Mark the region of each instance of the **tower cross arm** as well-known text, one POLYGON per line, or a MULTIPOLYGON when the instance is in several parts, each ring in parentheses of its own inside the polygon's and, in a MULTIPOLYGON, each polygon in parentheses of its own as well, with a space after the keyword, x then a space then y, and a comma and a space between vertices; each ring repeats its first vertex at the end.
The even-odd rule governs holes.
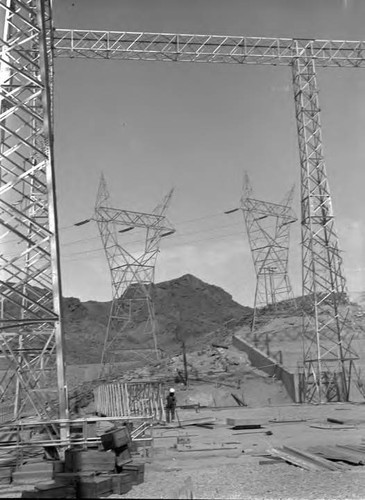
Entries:
POLYGON ((107 207, 99 206, 96 213, 103 222, 112 222, 117 224, 134 228, 157 228, 163 230, 170 230, 171 228, 166 226, 165 221, 165 216, 157 214, 151 214, 107 207))
POLYGON ((242 210, 247 211, 253 212, 258 215, 259 214, 266 216, 270 216, 279 217, 285 220, 289 220, 294 222, 297 218, 293 210, 289 206, 258 200, 252 198, 248 198, 243 201, 241 206, 242 210))
POLYGON ((55 29, 53 43, 55 56, 73 58, 87 58, 197 62, 278 65, 291 65, 294 58, 308 55, 308 49, 319 67, 365 67, 365 41, 359 41, 306 39, 234 36, 229 35, 160 33, 64 29, 55 29))

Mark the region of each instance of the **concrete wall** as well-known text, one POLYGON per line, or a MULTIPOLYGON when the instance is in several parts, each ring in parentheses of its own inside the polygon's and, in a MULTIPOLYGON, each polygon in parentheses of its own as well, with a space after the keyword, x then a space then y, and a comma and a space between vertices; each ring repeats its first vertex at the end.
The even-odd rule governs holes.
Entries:
POLYGON ((235 334, 233 337, 232 342, 234 347, 247 353, 251 365, 258 368, 266 373, 270 376, 274 376, 279 380, 281 380, 289 395, 294 402, 299 402, 297 376, 286 369, 275 360, 256 348, 241 337, 239 333, 235 334))

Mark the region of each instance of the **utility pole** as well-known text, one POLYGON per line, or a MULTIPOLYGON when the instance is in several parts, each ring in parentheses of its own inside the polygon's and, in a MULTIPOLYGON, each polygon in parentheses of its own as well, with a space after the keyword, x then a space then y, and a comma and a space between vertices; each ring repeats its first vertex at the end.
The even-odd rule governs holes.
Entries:
POLYGON ((187 387, 189 386, 189 382, 187 365, 186 348, 185 342, 186 341, 182 340, 182 350, 183 354, 184 372, 185 386, 187 387))

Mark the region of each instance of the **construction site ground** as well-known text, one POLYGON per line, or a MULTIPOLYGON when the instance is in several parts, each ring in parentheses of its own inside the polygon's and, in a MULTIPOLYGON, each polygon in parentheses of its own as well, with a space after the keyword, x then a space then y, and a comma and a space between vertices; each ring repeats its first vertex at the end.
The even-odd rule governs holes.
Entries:
MULTIPOLYGON (((254 407, 242 407, 234 406, 187 409, 178 408, 176 421, 171 424, 156 424, 153 428, 153 447, 144 458, 145 464, 145 479, 142 484, 134 486, 129 493, 122 495, 112 494, 107 498, 189 498, 175 495, 187 479, 191 479, 194 498, 271 499, 361 499, 365 498, 365 466, 352 466, 351 470, 342 472, 310 472, 285 462, 272 462, 265 456, 272 447, 291 446, 304 451, 313 446, 341 444, 346 445, 360 445, 365 436, 365 404, 333 403, 334 404, 311 405, 291 404, 254 407), (213 429, 194 425, 179 426, 179 420, 214 418, 213 429), (234 430, 226 419, 238 419, 248 424, 261 424, 261 429, 234 430), (350 425, 336 425, 328 423, 327 418, 341 420, 350 425)), ((19 498, 25 488, 9 486, 0 487, 0 498, 19 498)))
POLYGON ((189 410, 177 410, 180 421, 190 418, 205 417, 215 417, 214 429, 191 426, 180 429, 177 422, 172 426, 154 428, 154 443, 153 456, 146 459, 145 483, 135 487, 122 497, 114 494, 108 498, 172 498, 173 493, 183 484, 185 479, 191 478, 194 498, 287 499, 291 498, 314 499, 363 499, 365 495, 365 466, 353 466, 349 472, 310 472, 286 463, 272 463, 260 465, 259 461, 266 460, 259 454, 264 454, 272 447, 291 446, 304 450, 320 444, 360 444, 365 432, 365 405, 337 403, 338 404, 269 406, 257 408, 237 407, 202 409, 198 412, 189 410), (333 418, 356 422, 355 428, 341 429, 315 428, 310 425, 329 425, 326 418, 333 418), (251 423, 259 423, 264 428, 249 430, 233 430, 231 425, 227 425, 227 418, 244 419, 251 423), (177 445, 177 437, 190 439, 190 445, 177 445), (279 423, 284 420, 302 420, 301 422, 279 423), (266 431, 271 431, 273 435, 267 435, 266 431))

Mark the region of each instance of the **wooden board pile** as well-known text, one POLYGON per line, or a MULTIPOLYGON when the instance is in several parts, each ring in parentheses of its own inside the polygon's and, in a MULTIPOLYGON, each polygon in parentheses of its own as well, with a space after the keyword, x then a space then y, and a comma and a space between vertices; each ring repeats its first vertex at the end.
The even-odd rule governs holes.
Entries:
POLYGON ((117 494, 124 494, 131 490, 132 486, 144 482, 144 464, 132 459, 131 449, 133 444, 128 427, 124 426, 101 435, 101 449, 70 449, 66 451, 64 463, 59 461, 56 468, 54 462, 43 460, 43 463, 25 464, 13 476, 18 474, 17 481, 24 479, 28 485, 32 483, 32 479, 37 481, 33 491, 24 491, 21 498, 97 498, 102 495, 117 494))
MULTIPOLYGON (((361 466, 365 464, 365 444, 357 445, 343 445, 338 444, 334 445, 325 445, 312 447, 305 451, 292 447, 285 446, 269 449, 268 454, 272 459, 272 463, 277 463, 278 459, 299 467, 306 470, 315 471, 321 470, 338 471, 350 470, 354 466, 361 466)), ((261 464, 270 463, 264 460, 261 464)))

